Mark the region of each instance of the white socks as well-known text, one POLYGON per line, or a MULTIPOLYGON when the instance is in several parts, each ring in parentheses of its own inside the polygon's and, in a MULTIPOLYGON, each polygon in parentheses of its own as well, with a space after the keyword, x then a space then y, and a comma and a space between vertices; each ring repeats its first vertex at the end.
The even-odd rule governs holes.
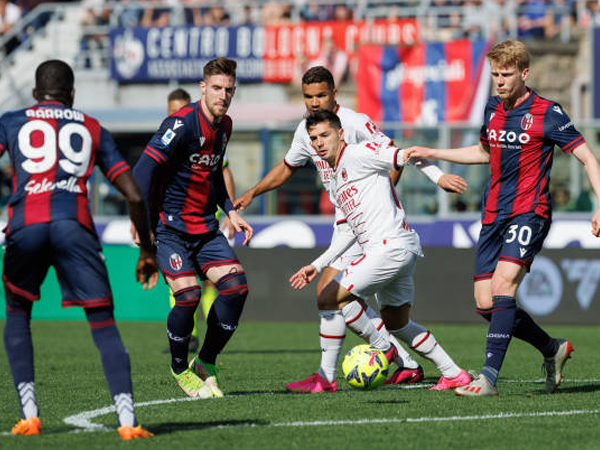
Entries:
POLYGON ((378 349, 385 350, 389 349, 391 344, 387 336, 377 331, 377 330, 358 301, 352 301, 344 306, 341 311, 348 327, 372 346, 378 349))
POLYGON ((39 413, 36 401, 35 388, 34 382, 22 382, 18 384, 17 388, 22 410, 23 416, 26 420, 32 417, 38 417, 39 413))
POLYGON ((419 367, 419 365, 412 357, 397 340, 386 328, 381 318, 371 307, 367 306, 365 312, 378 331, 383 334, 386 335, 391 342, 396 348, 398 352, 398 356, 395 361, 399 367, 410 369, 415 369, 419 367))
POLYGON ((390 333, 407 344, 416 352, 433 363, 440 371, 445 378, 452 378, 458 376, 461 370, 450 357, 436 341, 435 337, 425 328, 419 324, 409 320, 408 324, 399 330, 389 330, 390 333))
POLYGON ((320 323, 320 327, 319 331, 321 348, 321 365, 318 372, 320 376, 332 383, 336 379, 338 358, 341 352, 345 336, 346 324, 343 316, 341 310, 319 310, 320 323))

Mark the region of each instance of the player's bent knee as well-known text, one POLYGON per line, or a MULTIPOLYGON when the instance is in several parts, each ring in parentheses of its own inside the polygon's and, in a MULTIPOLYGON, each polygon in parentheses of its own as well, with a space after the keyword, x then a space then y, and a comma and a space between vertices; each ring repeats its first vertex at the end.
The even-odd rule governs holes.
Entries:
POLYGON ((247 297, 249 292, 246 277, 244 272, 237 272, 228 274, 219 279, 215 284, 219 292, 219 295, 213 304, 208 319, 209 323, 216 322, 224 329, 231 331, 236 329, 247 297))
POLYGON ((30 314, 33 306, 33 302, 10 291, 6 290, 6 286, 5 288, 6 304, 7 312, 14 312, 26 314, 30 314))
POLYGON ((175 306, 185 308, 192 308, 195 310, 200 302, 201 290, 199 286, 194 286, 185 288, 172 293, 175 301, 175 306))
POLYGON ((330 296, 318 294, 317 297, 317 304, 318 310, 338 310, 338 304, 333 296, 330 296))

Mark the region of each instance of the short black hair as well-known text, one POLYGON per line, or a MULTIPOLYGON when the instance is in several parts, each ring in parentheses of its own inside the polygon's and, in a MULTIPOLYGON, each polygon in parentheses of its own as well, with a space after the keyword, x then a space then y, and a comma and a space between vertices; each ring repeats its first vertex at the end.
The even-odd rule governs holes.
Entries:
POLYGON ((330 90, 335 89, 335 84, 333 76, 331 72, 326 68, 322 66, 316 66, 307 70, 304 74, 302 78, 302 84, 313 84, 325 82, 330 90))
POLYGON ((185 90, 181 88, 178 88, 174 90, 168 95, 168 102, 175 101, 184 101, 188 103, 192 102, 191 101, 191 97, 189 93, 185 90))
POLYGON ((329 122, 334 129, 338 130, 342 128, 340 119, 334 112, 327 110, 318 110, 308 114, 306 117, 306 129, 307 131, 312 127, 320 123, 325 122, 329 122))
POLYGON ((74 74, 72 69, 66 62, 59 60, 49 60, 40 64, 37 68, 35 74, 35 82, 36 98, 38 101, 49 100, 58 100, 70 106, 72 102, 72 93, 74 86, 74 74))
POLYGON ((73 89, 74 85, 74 75, 73 71, 69 65, 63 61, 59 60, 49 60, 42 63, 37 67, 35 75, 36 87, 38 90, 47 92, 54 91, 69 91, 73 89))

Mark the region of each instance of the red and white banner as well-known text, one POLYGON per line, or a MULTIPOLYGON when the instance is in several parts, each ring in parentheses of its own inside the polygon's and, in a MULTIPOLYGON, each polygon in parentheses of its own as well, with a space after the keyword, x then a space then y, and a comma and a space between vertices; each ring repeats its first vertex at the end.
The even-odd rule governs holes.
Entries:
POLYGON ((362 45, 387 45, 414 44, 418 38, 418 25, 415 19, 382 20, 354 22, 348 21, 306 22, 292 25, 268 26, 264 27, 264 52, 263 59, 264 65, 263 80, 269 82, 290 82, 295 74, 296 64, 296 58, 303 57, 309 59, 315 59, 321 54, 324 38, 331 38, 339 49, 348 54, 351 59, 362 45))

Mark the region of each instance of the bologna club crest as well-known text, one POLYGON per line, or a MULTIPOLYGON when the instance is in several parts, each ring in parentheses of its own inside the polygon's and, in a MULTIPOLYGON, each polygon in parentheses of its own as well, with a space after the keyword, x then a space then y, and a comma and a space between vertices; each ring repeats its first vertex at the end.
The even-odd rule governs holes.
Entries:
POLYGON ((526 131, 528 130, 532 127, 533 123, 533 116, 529 113, 527 113, 522 117, 521 122, 521 126, 522 130, 526 131))
POLYGON ((176 253, 175 253, 170 256, 169 262, 172 269, 176 271, 180 270, 182 267, 182 260, 180 256, 176 253))

